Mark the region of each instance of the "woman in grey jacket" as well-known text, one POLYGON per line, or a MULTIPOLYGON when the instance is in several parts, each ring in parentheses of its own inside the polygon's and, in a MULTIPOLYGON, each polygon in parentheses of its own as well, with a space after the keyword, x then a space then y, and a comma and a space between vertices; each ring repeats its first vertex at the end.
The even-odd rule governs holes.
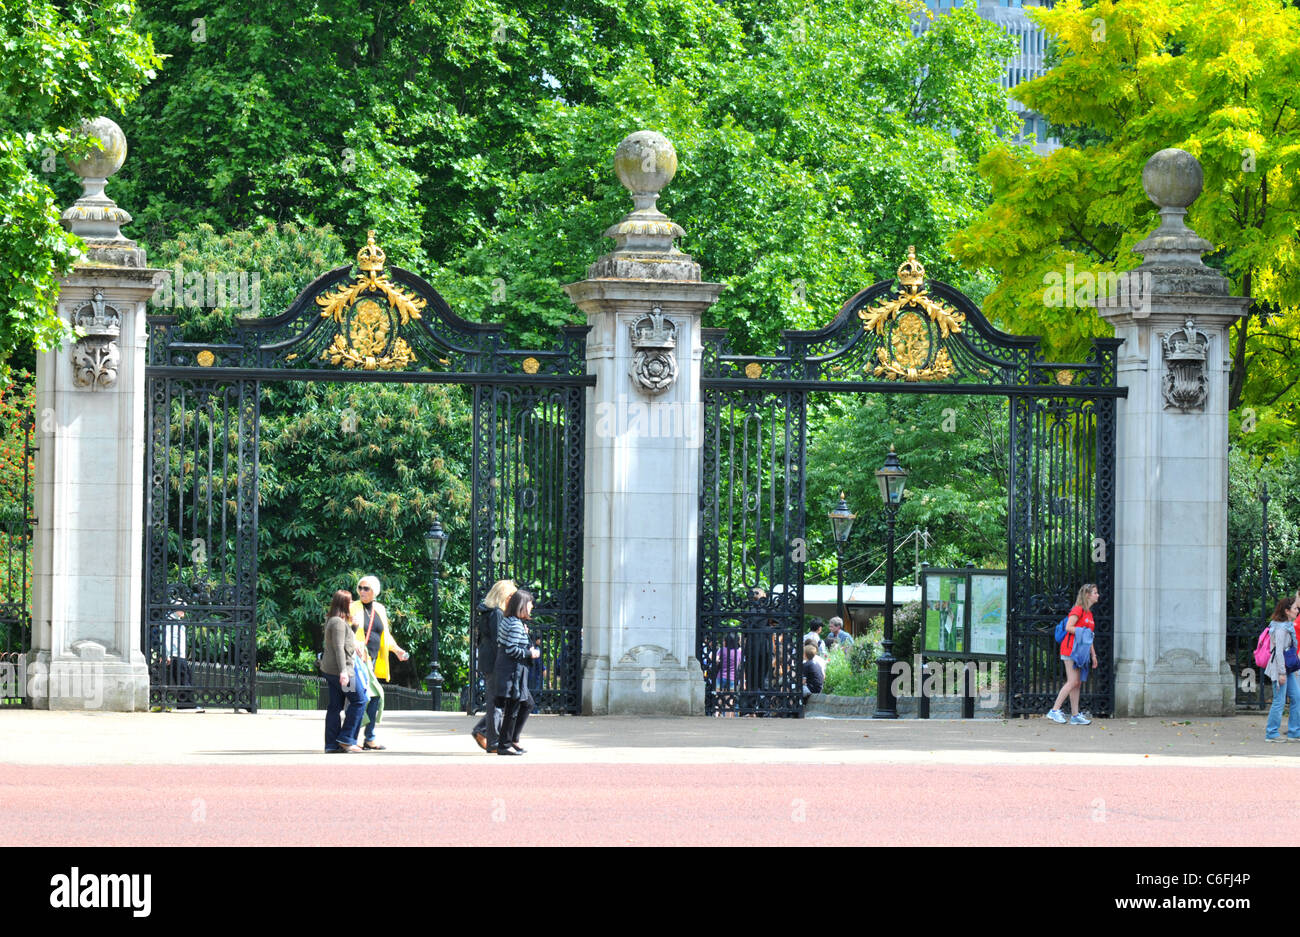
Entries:
POLYGON ((502 719, 496 751, 497 755, 517 755, 525 753, 518 743, 522 727, 532 707, 532 700, 528 687, 528 659, 540 657, 540 650, 530 644, 526 622, 531 616, 533 597, 527 590, 520 589, 511 596, 504 611, 505 616, 499 625, 495 673, 497 707, 502 711, 502 719))
POLYGON ((1270 623, 1271 655, 1264 674, 1274 681, 1273 699, 1266 725, 1265 740, 1272 742, 1284 741, 1279 735, 1283 703, 1289 696, 1290 704, 1287 739, 1300 740, 1300 674, 1287 672, 1284 655, 1286 650, 1297 648, 1297 638, 1294 625, 1300 605, 1294 596, 1288 596, 1278 601, 1270 623))
POLYGON ((355 678, 355 662, 360 649, 350 624, 352 595, 348 590, 337 590, 333 597, 324 632, 324 646, 321 661, 321 669, 326 679, 329 695, 325 728, 325 753, 344 752, 350 753, 364 751, 356 742, 366 704, 365 687, 357 685, 355 678))

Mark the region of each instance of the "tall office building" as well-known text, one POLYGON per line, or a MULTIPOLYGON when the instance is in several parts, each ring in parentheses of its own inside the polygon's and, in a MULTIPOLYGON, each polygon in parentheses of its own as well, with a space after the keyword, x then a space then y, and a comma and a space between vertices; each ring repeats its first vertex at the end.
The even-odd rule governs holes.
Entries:
MULTIPOLYGON (((1020 45, 1018 51, 1006 61, 1001 85, 1009 90, 1020 83, 1045 73, 1047 37, 1022 9, 1028 6, 1054 7, 1055 0, 978 0, 977 12, 980 17, 998 25, 1020 45)), ((1023 127, 1013 139, 1026 144, 1031 136, 1035 137, 1034 150, 1044 156, 1061 146, 1059 140, 1048 136, 1048 125, 1045 119, 1013 98, 1009 101, 1011 109, 1023 119, 1023 127)), ((947 14, 963 4, 961 0, 925 0, 926 6, 936 14, 947 14)), ((931 20, 918 11, 913 20, 913 33, 918 35, 930 26, 931 20)))

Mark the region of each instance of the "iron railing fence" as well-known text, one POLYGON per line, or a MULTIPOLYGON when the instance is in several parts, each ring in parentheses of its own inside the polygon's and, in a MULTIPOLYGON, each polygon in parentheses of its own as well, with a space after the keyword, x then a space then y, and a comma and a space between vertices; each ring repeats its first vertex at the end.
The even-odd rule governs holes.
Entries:
MULTIPOLYGON (((1275 603, 1281 597, 1295 591, 1300 584, 1300 555, 1271 529, 1269 504, 1272 499, 1264 483, 1248 498, 1230 497, 1228 511, 1232 515, 1227 558, 1227 599, 1226 656, 1236 681, 1236 705, 1242 709, 1262 709, 1271 703, 1271 685, 1254 662, 1253 655, 1261 631, 1270 617, 1275 603)), ((1279 514, 1276 505, 1271 514, 1279 514)))
MULTIPOLYGON (((328 694, 324 677, 311 675, 258 671, 256 675, 256 693, 259 709, 322 710, 327 708, 328 694)), ((431 707, 431 693, 391 684, 384 684, 385 710, 390 711, 429 711, 431 707)), ((460 707, 455 696, 444 694, 443 710, 456 712, 460 707)))

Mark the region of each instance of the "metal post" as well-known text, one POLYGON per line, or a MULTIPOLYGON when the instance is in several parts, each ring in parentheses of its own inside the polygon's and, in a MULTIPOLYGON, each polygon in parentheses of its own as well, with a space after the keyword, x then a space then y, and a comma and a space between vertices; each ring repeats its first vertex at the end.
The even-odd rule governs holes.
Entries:
POLYGON ((841 618, 841 623, 849 621, 845 610, 843 602, 843 585, 842 560, 843 544, 837 540, 836 542, 837 562, 837 599, 836 606, 837 610, 836 614, 841 618))
POLYGON ((441 698, 444 679, 439 670, 439 641, 440 619, 440 604, 438 591, 439 579, 439 570, 435 565, 433 583, 433 614, 431 644, 431 665, 430 672, 425 678, 431 692, 431 701, 433 712, 441 711, 441 698))
POLYGON ((976 669, 973 661, 969 661, 964 664, 962 683, 963 687, 962 714, 962 719, 974 719, 974 705, 976 690, 976 669))
MULTIPOLYGON (((922 656, 919 676, 920 682, 920 691, 917 706, 918 710, 917 715, 919 719, 927 719, 931 718, 930 703, 930 695, 926 688, 926 681, 930 664, 922 656)), ((917 684, 913 681, 913 695, 917 696, 917 684)))
POLYGON ((887 540, 886 583, 885 593, 884 630, 881 655, 878 661, 878 691, 875 718, 894 719, 898 717, 896 700, 893 693, 892 678, 893 654, 893 611, 894 545, 897 504, 890 503, 886 505, 888 535, 887 540))

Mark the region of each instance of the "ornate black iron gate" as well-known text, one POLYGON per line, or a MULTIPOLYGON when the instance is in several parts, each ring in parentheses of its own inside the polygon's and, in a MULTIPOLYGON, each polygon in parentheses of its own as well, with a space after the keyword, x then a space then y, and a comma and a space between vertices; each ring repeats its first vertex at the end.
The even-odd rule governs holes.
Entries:
POLYGON ((286 380, 462 384, 474 387, 471 589, 479 597, 498 578, 512 578, 536 593, 533 633, 542 643, 543 685, 537 700, 543 711, 577 712, 580 706, 584 397, 594 378, 586 375, 584 326, 566 327, 552 350, 521 350, 508 347, 501 325, 468 323, 423 279, 399 268, 389 268, 373 237, 352 266, 339 267, 316 280, 277 318, 238 321, 228 342, 185 342, 174 316, 149 316, 148 411, 144 642, 152 674, 151 700, 155 705, 208 705, 255 710, 259 414, 262 383, 286 380))
POLYGON ((31 544, 34 525, 32 472, 34 413, 26 412, 14 428, 21 438, 10 440, 16 445, 9 455, 11 468, 17 469, 0 490, 5 500, 0 506, 0 705, 24 703, 26 696, 24 656, 31 648, 31 544))
POLYGON ((1271 700, 1273 685, 1254 662, 1254 652, 1259 635, 1271 615, 1275 602, 1293 590, 1300 570, 1300 557, 1289 538, 1280 534, 1270 519, 1281 513, 1275 504, 1270 510, 1271 497, 1267 484, 1260 481, 1258 489, 1244 489, 1237 484, 1230 484, 1228 501, 1229 529, 1227 561, 1227 604, 1226 657, 1236 680, 1235 701, 1239 708, 1263 709, 1271 700))
POLYGON ((261 387, 255 380, 170 377, 149 373, 146 508, 145 648, 151 675, 151 702, 158 705, 207 705, 255 710, 258 420, 261 387))
MULTIPOLYGON (((697 655, 707 674, 707 711, 786 715, 798 712, 800 696, 799 659, 804 622, 805 472, 808 394, 815 392, 960 394, 1004 396, 1009 399, 1008 590, 1007 704, 1009 714, 1045 713, 1063 678, 1051 633, 1083 582, 1098 582, 1102 598, 1094 610, 1099 658, 1111 655, 1115 504, 1115 400, 1126 393, 1115 385, 1116 339, 1097 339, 1085 363, 1059 364, 1040 361, 1037 338, 1010 336, 992 327, 969 298, 940 282, 925 283, 924 270, 912 255, 898 270, 898 285, 883 280, 849 299, 833 322, 821 331, 785 331, 781 351, 760 357, 734 354, 724 330, 703 330, 704 449, 702 467, 697 655), (718 679, 719 665, 734 647, 742 651, 735 679, 718 679)), ((1113 672, 1104 666, 1085 686, 1083 705, 1099 715, 1113 711, 1113 672)))
MULTIPOLYGON (((535 596, 531 634, 540 643, 539 686, 533 692, 536 707, 545 712, 579 713, 581 709, 581 657, 584 446, 583 423, 586 388, 582 385, 487 385, 475 386, 475 407, 472 577, 480 598, 494 581, 507 577, 531 588, 535 596)), ((483 687, 476 682, 470 710, 483 708, 483 687)), ((471 641, 471 673, 477 672, 477 642, 471 641)))

